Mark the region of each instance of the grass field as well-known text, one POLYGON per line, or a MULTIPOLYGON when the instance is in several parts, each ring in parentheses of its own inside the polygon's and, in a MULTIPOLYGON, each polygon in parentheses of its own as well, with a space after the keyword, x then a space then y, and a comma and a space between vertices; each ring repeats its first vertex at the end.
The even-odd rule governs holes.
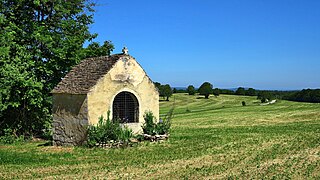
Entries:
POLYGON ((252 178, 257 179, 320 179, 320 104, 303 103, 280 101, 272 105, 260 106, 259 101, 254 97, 223 95, 206 99, 196 96, 191 96, 184 94, 176 94, 167 101, 160 101, 160 113, 165 114, 175 104, 175 112, 170 139, 162 143, 142 143, 137 146, 124 149, 90 149, 78 147, 64 147, 40 146, 46 142, 34 142, 17 145, 0 145, 0 179, 23 179, 32 178, 55 179, 100 179, 104 178, 113 179, 123 178, 128 179, 244 179, 252 178), (247 106, 241 106, 242 101, 246 102, 247 106))

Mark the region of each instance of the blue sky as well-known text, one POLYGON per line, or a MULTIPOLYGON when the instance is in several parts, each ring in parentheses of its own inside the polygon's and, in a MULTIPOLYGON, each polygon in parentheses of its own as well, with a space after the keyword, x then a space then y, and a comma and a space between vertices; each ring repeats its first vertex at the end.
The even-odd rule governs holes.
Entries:
POLYGON ((320 88, 320 0, 186 0, 105 0, 97 0, 98 4, 94 18, 95 22, 90 28, 91 32, 100 34, 95 41, 102 43, 106 40, 111 40, 115 46, 114 53, 120 53, 123 46, 127 46, 130 54, 134 56, 153 80, 164 84, 168 83, 172 86, 187 86, 191 84, 198 88, 205 81, 211 82, 215 87, 224 88, 230 88, 242 86, 260 89, 272 89, 285 90, 309 88, 320 88))

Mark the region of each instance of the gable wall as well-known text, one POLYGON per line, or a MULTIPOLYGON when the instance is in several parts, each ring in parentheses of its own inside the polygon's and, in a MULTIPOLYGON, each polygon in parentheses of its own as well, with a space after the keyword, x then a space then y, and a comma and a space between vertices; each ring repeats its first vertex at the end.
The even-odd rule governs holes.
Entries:
POLYGON ((119 93, 123 91, 127 91, 133 93, 137 98, 139 102, 139 123, 132 123, 126 124, 136 132, 141 131, 141 126, 144 122, 143 116, 146 111, 152 111, 156 118, 159 119, 159 95, 153 84, 147 76, 144 71, 138 63, 133 58, 128 56, 127 59, 119 60, 109 72, 102 78, 98 82, 91 90, 88 94, 88 118, 90 124, 97 124, 99 118, 102 114, 105 118, 109 109, 112 117, 112 106, 115 96, 119 93))

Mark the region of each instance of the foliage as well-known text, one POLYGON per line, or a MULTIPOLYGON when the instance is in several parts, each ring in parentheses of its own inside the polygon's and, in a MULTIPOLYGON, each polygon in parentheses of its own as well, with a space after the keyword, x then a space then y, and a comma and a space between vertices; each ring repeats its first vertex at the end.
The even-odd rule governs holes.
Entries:
POLYGON ((160 85, 159 91, 160 95, 160 97, 166 98, 166 101, 169 101, 169 97, 171 97, 173 93, 172 89, 169 84, 165 84, 167 85, 160 85))
POLYGON ((256 96, 256 90, 252 88, 248 88, 245 93, 245 95, 250 96, 256 96))
POLYGON ((145 123, 144 124, 142 127, 143 131, 144 134, 155 135, 160 135, 169 134, 171 126, 171 121, 173 117, 173 114, 174 108, 171 108, 164 118, 165 119, 160 119, 158 123, 154 123, 156 122, 156 119, 151 111, 145 113, 144 116, 145 123))
POLYGON ((239 87, 235 92, 236 95, 241 95, 252 96, 256 96, 257 94, 255 89, 251 88, 246 89, 242 87, 239 87))
POLYGON ((187 93, 187 89, 181 88, 173 88, 176 89, 176 93, 187 93))
POLYGON ((235 94, 238 95, 245 95, 246 93, 245 88, 241 87, 240 87, 236 90, 235 94))
POLYGON ((97 42, 92 42, 92 43, 88 45, 88 47, 84 49, 84 56, 83 58, 97 57, 101 56, 105 56, 110 55, 114 48, 113 43, 112 45, 111 41, 104 41, 103 45, 99 46, 101 45, 97 42))
POLYGON ((189 95, 194 95, 196 92, 195 87, 192 85, 190 85, 187 87, 187 91, 189 95))
POLYGON ((292 101, 305 102, 320 103, 320 89, 302 89, 304 90, 300 91, 288 96, 289 97, 285 98, 292 101))
MULTIPOLYGON (((65 1, 63 0, 52 1, 28 0, 22 0, 18 1, 2 1, 0 7, 0 79, 0 135, 4 135, 4 128, 11 128, 19 135, 31 136, 35 134, 41 134, 46 127, 45 124, 51 121, 51 101, 50 92, 67 72, 83 58, 88 56, 91 46, 84 50, 83 45, 86 41, 90 41, 98 35, 89 33, 89 25, 93 23, 93 8, 94 4, 86 0, 65 1)), ((110 52, 113 48, 109 42, 107 48, 104 44, 101 49, 106 52, 110 52)))
POLYGON ((160 94, 160 89, 161 83, 157 82, 154 82, 155 87, 158 89, 158 90, 160 94))
POLYGON ((209 95, 213 93, 213 86, 212 84, 208 82, 204 82, 199 88, 198 91, 200 95, 204 95, 207 100, 209 96, 209 95))
POLYGON ((38 136, 41 138, 47 140, 52 140, 53 136, 52 127, 52 123, 50 121, 46 121, 44 125, 44 127, 46 128, 42 129, 42 133, 38 136))
POLYGON ((220 95, 220 89, 216 88, 214 89, 213 90, 213 95, 216 97, 220 95))
POLYGON ((19 142, 24 142, 25 139, 23 135, 17 136, 13 130, 11 129, 4 129, 4 135, 2 136, 0 136, 0 143, 3 144, 11 144, 19 142))
MULTIPOLYGON (((45 88, 42 82, 38 80, 36 72, 35 62, 31 60, 32 56, 28 52, 29 50, 25 47, 13 41, 17 38, 20 29, 12 23, 7 22, 9 20, 3 19, 0 22, 1 23, 0 27, 0 39, 1 43, 0 48, 0 110, 0 135, 5 135, 4 129, 6 128, 13 129, 18 135, 22 134, 27 135, 40 132, 44 128, 43 123, 50 118, 48 113, 50 108, 48 106, 50 99, 45 97, 42 93, 43 89, 45 88), (4 21, 10 24, 7 26, 3 25, 4 21)), ((2 15, 0 18, 4 18, 2 15)))
POLYGON ((158 124, 158 133, 161 134, 169 134, 171 127, 173 117, 175 106, 175 104, 174 104, 167 113, 163 119, 160 119, 159 123, 158 124))
POLYGON ((220 94, 226 94, 233 95, 235 92, 231 90, 227 89, 220 89, 220 94))
POLYGON ((242 106, 246 106, 246 102, 244 101, 242 101, 242 106))
POLYGON ((88 126, 88 141, 87 143, 89 147, 99 146, 99 145, 108 143, 110 140, 117 141, 128 142, 131 137, 133 136, 132 131, 131 129, 124 125, 119 123, 120 122, 116 119, 111 120, 109 117, 110 117, 110 112, 108 112, 108 118, 104 120, 103 116, 100 117, 97 125, 95 126, 88 126))
POLYGON ((177 93, 179 91, 175 88, 173 88, 172 92, 175 93, 177 93))
POLYGON ((262 93, 266 93, 270 94, 269 96, 273 97, 275 99, 287 99, 288 101, 289 97, 290 97, 297 92, 299 91, 286 91, 270 90, 256 90, 256 94, 258 97, 258 99, 262 99, 260 98, 261 94, 262 91, 262 93))
POLYGON ((260 99, 262 103, 264 103, 271 100, 275 99, 275 98, 272 93, 271 93, 268 91, 259 91, 257 97, 257 99, 260 99))
POLYGON ((143 131, 144 134, 155 135, 156 133, 156 124, 154 123, 156 120, 152 112, 150 111, 149 111, 144 114, 144 119, 145 121, 142 127, 143 131))

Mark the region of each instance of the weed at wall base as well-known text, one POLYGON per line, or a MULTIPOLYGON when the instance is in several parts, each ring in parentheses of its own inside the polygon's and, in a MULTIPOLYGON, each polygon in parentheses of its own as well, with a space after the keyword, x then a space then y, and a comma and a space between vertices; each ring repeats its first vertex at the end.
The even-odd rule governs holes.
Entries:
POLYGON ((102 144, 106 144, 110 142, 110 141, 125 142, 129 142, 129 140, 133 135, 132 130, 127 127, 127 126, 120 124, 119 120, 115 119, 116 120, 111 120, 110 117, 110 112, 108 112, 108 118, 104 119, 102 115, 99 119, 98 125, 94 126, 89 126, 88 129, 88 140, 87 145, 90 147, 99 146, 102 144))

